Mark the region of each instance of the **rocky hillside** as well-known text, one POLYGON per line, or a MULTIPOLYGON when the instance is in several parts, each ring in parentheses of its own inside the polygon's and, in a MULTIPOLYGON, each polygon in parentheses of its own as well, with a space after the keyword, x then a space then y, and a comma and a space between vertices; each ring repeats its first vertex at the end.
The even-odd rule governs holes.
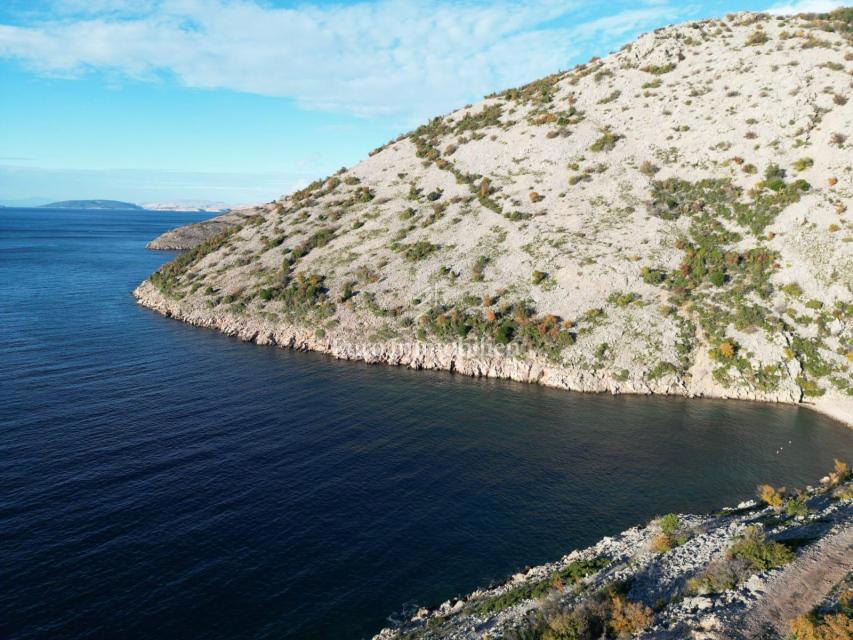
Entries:
POLYGON ((787 18, 748 13, 670 27, 646 35, 612 55, 492 96, 432 121, 372 152, 365 161, 252 212, 243 224, 203 242, 155 274, 135 292, 142 304, 183 320, 261 342, 322 351, 340 357, 509 378, 586 391, 699 395, 807 403, 853 423, 853 250, 851 145, 853 49, 853 9, 787 18))
POLYGON ((373 640, 527 640, 581 640, 605 638, 740 640, 842 640, 853 638, 853 486, 847 466, 840 462, 819 488, 789 494, 766 485, 760 488, 763 498, 708 516, 666 514, 645 526, 635 527, 584 550, 574 551, 557 562, 528 569, 499 585, 447 602, 433 610, 421 609, 394 627, 382 630, 373 640))

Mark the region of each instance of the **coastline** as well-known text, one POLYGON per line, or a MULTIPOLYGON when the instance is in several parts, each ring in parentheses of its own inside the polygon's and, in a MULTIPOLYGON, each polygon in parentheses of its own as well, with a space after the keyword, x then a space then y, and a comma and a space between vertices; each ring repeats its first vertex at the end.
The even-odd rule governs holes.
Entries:
POLYGON ((313 329, 280 322, 270 322, 248 315, 213 311, 166 296, 147 280, 132 291, 137 303, 163 315, 195 326, 213 329, 247 342, 321 353, 342 360, 353 360, 373 364, 385 364, 416 369, 441 370, 473 377, 489 377, 541 385, 575 392, 645 395, 671 395, 692 398, 732 399, 797 405, 816 411, 853 429, 853 399, 847 402, 834 398, 819 398, 805 402, 785 389, 769 394, 746 389, 730 389, 713 384, 709 376, 696 376, 687 384, 680 380, 673 382, 634 380, 618 381, 608 375, 556 365, 538 357, 521 359, 493 353, 470 352, 461 344, 411 341, 368 342, 350 336, 326 335, 319 337, 313 329))
POLYGON ((853 501, 839 496, 842 489, 850 492, 850 481, 836 485, 825 477, 818 488, 808 487, 798 495, 806 508, 797 515, 751 500, 708 514, 671 514, 605 537, 589 547, 574 550, 558 560, 520 570, 502 582, 446 601, 434 608, 422 607, 388 621, 393 623, 376 634, 372 640, 477 640, 518 637, 519 630, 552 629, 579 615, 594 617, 598 608, 619 599, 641 613, 629 635, 644 640, 672 639, 688 637, 705 640, 748 640, 789 637, 791 620, 819 608, 836 609, 841 598, 839 586, 849 581, 853 563, 853 501), (711 569, 730 562, 733 546, 756 531, 762 544, 780 544, 794 551, 777 566, 746 569, 725 589, 710 587, 704 582, 711 569), (665 519, 676 520, 678 533, 661 547, 660 542, 665 519))

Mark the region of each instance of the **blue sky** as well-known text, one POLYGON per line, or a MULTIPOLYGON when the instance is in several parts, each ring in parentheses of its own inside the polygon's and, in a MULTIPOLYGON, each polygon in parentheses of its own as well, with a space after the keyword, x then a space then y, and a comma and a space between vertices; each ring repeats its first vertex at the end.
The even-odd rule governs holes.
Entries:
POLYGON ((529 0, 522 2, 441 1, 279 2, 265 0, 1 0, 0 5, 0 204, 37 204, 59 199, 109 198, 141 202, 200 199, 239 204, 268 201, 362 158, 373 148, 433 116, 474 101, 492 91, 514 86, 614 50, 641 33, 672 22, 715 16, 738 10, 823 11, 844 3, 831 0, 724 0, 685 2, 650 0, 595 2, 584 0, 529 0))

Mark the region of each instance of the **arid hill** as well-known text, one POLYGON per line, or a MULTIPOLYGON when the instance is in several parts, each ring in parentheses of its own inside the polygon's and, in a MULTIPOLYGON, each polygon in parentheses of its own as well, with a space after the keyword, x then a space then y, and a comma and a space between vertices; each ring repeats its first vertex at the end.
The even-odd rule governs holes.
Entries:
POLYGON ((142 304, 177 318, 259 342, 322 351, 340 357, 509 378, 586 391, 699 395, 806 403, 853 423, 853 252, 851 144, 853 61, 853 9, 790 18, 746 13, 670 27, 645 35, 616 53, 501 93, 433 120, 372 152, 365 161, 251 212, 244 223, 205 241, 158 271, 135 292, 142 304))

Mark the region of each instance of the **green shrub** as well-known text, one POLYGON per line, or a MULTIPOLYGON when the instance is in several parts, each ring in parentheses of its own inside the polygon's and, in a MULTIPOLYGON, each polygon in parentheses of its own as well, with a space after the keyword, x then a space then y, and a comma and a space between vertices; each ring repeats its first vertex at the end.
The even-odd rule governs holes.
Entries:
POLYGON ((805 157, 797 160, 791 165, 796 171, 800 172, 812 167, 814 164, 814 160, 809 157, 805 157))
POLYGON ((670 63, 663 65, 649 65, 640 69, 643 71, 649 73, 653 75, 662 75, 673 71, 676 67, 676 63, 670 63))
POLYGON ((805 496, 798 494, 788 499, 785 505, 785 511, 788 516, 804 516, 808 514, 809 510, 806 504, 805 496))
POLYGON ((659 518, 659 525, 663 534, 669 536, 674 536, 675 534, 681 526, 681 521, 678 515, 673 513, 669 513, 659 518))
POLYGON ((781 543, 773 541, 766 541, 764 534, 760 527, 753 526, 746 529, 744 533, 728 550, 728 557, 742 560, 748 563, 754 571, 763 571, 783 566, 791 561, 794 557, 793 553, 788 547, 781 543))
POLYGON ((641 295, 633 292, 613 292, 607 299, 609 303, 619 307, 625 307, 638 301, 641 299, 641 295))
POLYGON ((424 240, 406 246, 402 246, 405 258, 409 261, 417 261, 423 259, 440 248, 440 245, 434 244, 424 240))
POLYGON ((351 299, 355 294, 355 289, 356 281, 347 281, 343 284, 339 298, 339 302, 345 302, 351 299))
POLYGON ((149 276, 149 281, 167 296, 176 297, 179 293, 179 278, 189 267, 195 264, 207 255, 226 245, 232 235, 236 234, 242 227, 236 226, 217 235, 203 242, 192 249, 181 254, 149 276))
POLYGON ((787 295, 793 298, 798 298, 802 295, 803 291, 801 287, 796 283, 789 283, 781 287, 781 290, 787 295))
POLYGON ((539 581, 525 583, 509 590, 497 596, 487 599, 478 607, 477 612, 481 615, 489 615, 503 610, 526 600, 539 598, 556 589, 576 583, 588 576, 599 571, 609 563, 608 559, 601 557, 573 561, 547 578, 539 581))
POLYGON ((548 277, 548 274, 546 272, 535 270, 532 275, 532 282, 534 285, 538 285, 545 281, 548 277))
POLYGON ((500 118, 502 114, 502 109, 500 105, 492 105, 484 107, 482 111, 476 114, 466 113, 456 124, 454 131, 457 135, 466 131, 475 131, 482 128, 493 126, 500 124, 500 118))
POLYGON ((624 137, 607 129, 602 131, 602 135, 589 147, 589 150, 595 152, 604 152, 612 150, 615 146, 618 140, 624 137))
POLYGON ((647 160, 639 166, 639 171, 645 175, 649 176, 653 176, 659 171, 659 167, 647 160))
POLYGON ((778 165, 774 163, 769 165, 765 170, 765 180, 769 181, 776 179, 783 179, 786 174, 785 170, 778 165))
POLYGON ((685 586, 685 593, 690 594, 702 594, 721 593, 734 588, 750 577, 754 572, 748 562, 740 559, 718 559, 710 562, 700 574, 689 579, 685 586))
POLYGON ((641 267, 640 275, 645 283, 655 285, 659 285, 666 281, 667 277, 666 271, 658 268, 651 268, 647 266, 641 267))

